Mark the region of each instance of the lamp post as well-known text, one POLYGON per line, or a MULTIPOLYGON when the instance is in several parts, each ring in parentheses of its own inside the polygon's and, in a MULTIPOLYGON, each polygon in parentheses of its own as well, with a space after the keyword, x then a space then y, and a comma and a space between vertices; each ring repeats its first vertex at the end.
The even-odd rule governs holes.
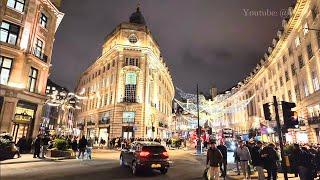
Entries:
POLYGON ((199 102, 199 92, 198 83, 197 85, 197 121, 198 125, 197 132, 197 152, 196 150, 197 155, 200 155, 202 153, 201 148, 201 137, 200 122, 200 117, 199 102))

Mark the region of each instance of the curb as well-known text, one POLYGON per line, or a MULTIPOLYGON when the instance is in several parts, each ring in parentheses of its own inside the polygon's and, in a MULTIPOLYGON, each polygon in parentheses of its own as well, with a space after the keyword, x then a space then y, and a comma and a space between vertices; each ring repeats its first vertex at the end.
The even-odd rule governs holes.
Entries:
POLYGON ((50 158, 38 159, 25 161, 11 162, 0 162, 0 165, 15 164, 25 163, 38 162, 42 162, 55 161, 68 159, 72 159, 71 158, 61 157, 58 157, 54 158, 50 158))

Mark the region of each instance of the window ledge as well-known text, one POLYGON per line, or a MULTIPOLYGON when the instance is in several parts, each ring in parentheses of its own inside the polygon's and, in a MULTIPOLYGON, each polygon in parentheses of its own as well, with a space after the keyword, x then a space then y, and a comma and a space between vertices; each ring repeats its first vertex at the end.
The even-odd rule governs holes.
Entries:
POLYGON ((7 8, 16 12, 22 15, 26 14, 25 13, 24 11, 22 12, 17 10, 17 9, 7 6, 6 5, 7 8))

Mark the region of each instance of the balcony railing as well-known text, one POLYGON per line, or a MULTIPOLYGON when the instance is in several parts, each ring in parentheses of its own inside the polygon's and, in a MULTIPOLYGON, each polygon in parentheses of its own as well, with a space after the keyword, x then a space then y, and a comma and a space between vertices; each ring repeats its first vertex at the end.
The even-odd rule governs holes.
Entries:
POLYGON ((42 61, 46 63, 48 62, 48 56, 46 55, 42 52, 36 49, 33 51, 33 55, 40 59, 42 61))
POLYGON ((320 117, 318 116, 314 116, 312 117, 308 117, 308 123, 309 125, 316 124, 320 124, 320 117))
POLYGON ((122 102, 131 103, 137 103, 137 98, 133 98, 125 97, 122 99, 122 102))

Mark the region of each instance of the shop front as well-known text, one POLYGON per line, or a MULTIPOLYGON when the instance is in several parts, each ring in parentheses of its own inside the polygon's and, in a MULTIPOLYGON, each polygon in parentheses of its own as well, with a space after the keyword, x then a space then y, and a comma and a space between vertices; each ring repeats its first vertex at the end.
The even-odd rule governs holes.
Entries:
POLYGON ((127 139, 134 138, 134 130, 133 126, 122 126, 122 137, 127 139))
POLYGON ((36 113, 37 108, 37 104, 32 103, 20 100, 19 100, 16 107, 14 117, 12 124, 12 128, 11 134, 13 138, 13 139, 16 143, 22 136, 24 136, 28 139, 32 139, 32 132, 33 130, 36 113))
POLYGON ((109 134, 110 128, 108 127, 106 128, 99 128, 99 137, 98 135, 99 143, 102 139, 105 140, 107 143, 109 139, 109 134))

